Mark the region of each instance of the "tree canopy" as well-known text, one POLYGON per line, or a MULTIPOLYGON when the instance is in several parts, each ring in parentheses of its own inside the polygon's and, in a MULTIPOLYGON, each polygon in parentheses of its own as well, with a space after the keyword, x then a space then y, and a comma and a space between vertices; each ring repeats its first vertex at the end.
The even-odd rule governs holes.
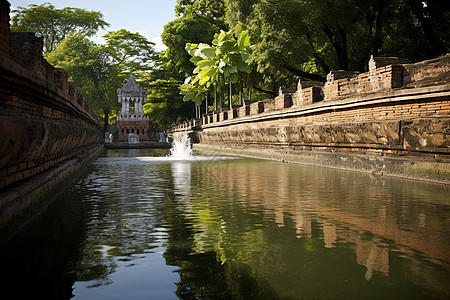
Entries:
POLYGON ((227 93, 230 105, 243 103, 242 94, 246 87, 250 99, 254 88, 256 98, 267 98, 267 93, 275 95, 280 87, 294 87, 298 79, 324 81, 328 72, 334 69, 366 71, 370 55, 379 56, 395 56, 418 61, 443 55, 450 51, 450 12, 443 1, 430 0, 178 0, 175 7, 176 18, 165 25, 161 38, 167 49, 160 53, 155 52, 152 43, 138 33, 133 33, 125 29, 107 33, 104 37, 106 41, 104 45, 97 45, 87 39, 100 29, 108 26, 101 13, 68 7, 59 10, 49 3, 41 5, 31 5, 27 8, 19 7, 12 18, 11 27, 12 31, 34 31, 44 39, 44 52, 51 63, 64 68, 80 88, 94 109, 107 120, 118 109, 115 91, 133 71, 141 85, 148 89, 148 102, 144 107, 145 113, 150 116, 152 129, 160 130, 192 117, 195 111, 198 117, 198 106, 211 96, 218 97, 221 104, 227 93), (181 100, 194 100, 196 109, 192 103, 181 100))
POLYGON ((145 80, 148 73, 152 70, 156 54, 153 48, 154 44, 138 33, 133 33, 123 29, 117 31, 105 33, 106 44, 98 45, 88 40, 86 36, 81 33, 71 34, 58 45, 57 49, 47 55, 47 60, 56 66, 64 68, 70 76, 71 80, 75 81, 77 85, 98 115, 103 115, 106 129, 111 114, 115 113, 119 108, 117 97, 117 89, 122 86, 132 71, 138 79, 145 80))
POLYGON ((87 36, 92 36, 96 34, 99 29, 105 29, 109 24, 103 19, 103 15, 99 12, 86 10, 79 8, 66 7, 62 9, 57 9, 49 3, 39 5, 30 4, 28 8, 20 7, 13 11, 14 15, 11 20, 11 31, 30 32, 36 32, 38 36, 43 37, 44 53, 48 53, 53 51, 59 43, 63 41, 69 34, 76 33, 82 33, 87 36))

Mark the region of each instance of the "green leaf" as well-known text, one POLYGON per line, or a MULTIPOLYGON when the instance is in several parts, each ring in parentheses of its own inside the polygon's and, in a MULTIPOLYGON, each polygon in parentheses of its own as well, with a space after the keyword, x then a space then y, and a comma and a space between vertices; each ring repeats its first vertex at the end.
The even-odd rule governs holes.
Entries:
POLYGON ((200 85, 204 85, 207 82, 217 73, 217 69, 213 68, 204 68, 200 73, 200 77, 201 77, 200 81, 200 85))
POLYGON ((221 30, 220 33, 217 38, 217 45, 219 45, 223 42, 226 37, 227 36, 225 31, 221 30))
POLYGON ((190 92, 193 88, 192 84, 182 84, 180 87, 180 89, 181 93, 185 95, 190 92))
POLYGON ((203 58, 198 56, 193 56, 190 60, 191 62, 197 65, 198 62, 202 60, 203 60, 203 58))
POLYGON ((216 55, 216 49, 212 47, 207 47, 209 48, 203 48, 201 51, 201 53, 207 57, 207 58, 211 59, 215 57, 216 55))
POLYGON ((183 97, 183 101, 186 102, 190 100, 191 100, 191 96, 193 96, 191 94, 187 94, 183 97))
POLYGON ((232 73, 237 73, 238 71, 238 67, 235 65, 233 65, 229 67, 229 72, 232 73))
POLYGON ((250 42, 250 38, 247 30, 243 31, 242 31, 239 37, 238 42, 240 48, 244 48, 249 47, 251 46, 250 42))
POLYGON ((233 73, 232 75, 231 73, 230 80, 232 83, 237 83, 239 78, 238 73, 233 73))
POLYGON ((196 65, 200 68, 202 69, 207 67, 211 67, 215 65, 215 62, 211 60, 210 60, 206 59, 208 60, 203 60, 199 61, 196 65))
POLYGON ((251 55, 245 52, 241 52, 241 58, 243 62, 246 62, 249 58, 250 56, 251 55))

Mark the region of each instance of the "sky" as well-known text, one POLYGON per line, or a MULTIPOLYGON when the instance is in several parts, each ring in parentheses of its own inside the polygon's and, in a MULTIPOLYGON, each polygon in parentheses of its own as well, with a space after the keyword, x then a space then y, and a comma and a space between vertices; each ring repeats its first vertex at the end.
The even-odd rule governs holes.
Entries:
POLYGON ((47 2, 52 4, 58 9, 66 7, 75 7, 89 10, 100 11, 104 17, 104 20, 111 25, 104 31, 99 31, 98 36, 92 39, 97 43, 103 43, 102 35, 107 32, 121 29, 125 29, 134 32, 138 32, 144 36, 150 41, 155 43, 155 50, 160 51, 165 49, 160 37, 163 31, 163 26, 169 22, 175 19, 175 15, 174 8, 176 4, 177 0, 7 0, 11 5, 11 11, 20 6, 27 7, 31 4, 35 4, 40 5, 47 2))

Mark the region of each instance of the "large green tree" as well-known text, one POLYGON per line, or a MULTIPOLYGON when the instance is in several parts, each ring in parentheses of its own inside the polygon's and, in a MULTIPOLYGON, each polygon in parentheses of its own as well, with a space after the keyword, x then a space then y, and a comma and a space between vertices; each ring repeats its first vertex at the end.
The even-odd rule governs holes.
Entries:
POLYGON ((13 11, 14 15, 11 20, 11 31, 30 32, 36 32, 37 35, 43 38, 44 49, 44 53, 48 53, 53 51, 59 43, 63 41, 69 34, 76 33, 82 33, 87 36, 92 36, 96 34, 98 30, 106 28, 109 24, 103 20, 103 15, 99 12, 86 10, 79 8, 66 7, 62 9, 57 9, 49 3, 39 5, 32 4, 27 7, 19 7, 13 11))
POLYGON ((332 69, 366 71, 369 55, 406 57, 413 61, 429 58, 444 54, 449 51, 449 10, 445 8, 444 2, 433 0, 366 0, 362 1, 346 0, 226 0, 227 14, 227 21, 231 25, 241 22, 247 24, 255 45, 252 60, 257 66, 259 72, 264 74, 267 86, 288 84, 295 75, 307 79, 323 81, 326 74, 332 69))
POLYGON ((164 26, 164 30, 161 37, 163 42, 167 47, 163 55, 177 70, 183 73, 187 76, 192 73, 194 66, 190 61, 190 57, 185 50, 186 43, 208 43, 213 39, 215 34, 221 30, 228 30, 224 20, 225 14, 225 6, 222 0, 178 0, 175 10, 178 17, 164 26))
POLYGON ((207 96, 213 85, 215 93, 219 88, 219 91, 225 91, 229 85, 229 105, 232 109, 232 84, 244 85, 249 82, 249 75, 252 70, 250 66, 247 62, 252 50, 250 42, 250 38, 246 30, 241 31, 241 26, 239 25, 227 32, 223 31, 215 35, 212 46, 205 44, 195 44, 187 43, 186 50, 192 58, 190 59, 196 66, 193 72, 192 76, 188 77, 184 84, 180 87, 181 91, 184 96, 183 100, 187 101, 191 100, 200 105, 207 96))
POLYGON ((96 112, 98 116, 103 118, 106 130, 109 123, 110 116, 114 116, 120 108, 117 99, 117 89, 123 85, 132 71, 137 79, 145 80, 148 72, 152 70, 156 54, 153 48, 154 44, 138 33, 133 33, 122 29, 117 31, 107 33, 104 37, 107 43, 103 45, 98 45, 92 42, 83 34, 74 34, 70 35, 58 45, 57 49, 47 55, 47 60, 56 66, 64 68, 69 75, 71 80, 75 81, 87 100, 96 112))
POLYGON ((150 120, 150 129, 154 131, 163 131, 170 127, 181 123, 194 117, 194 104, 181 101, 183 97, 180 93, 179 87, 183 82, 185 78, 184 73, 180 73, 173 65, 168 63, 167 59, 162 54, 155 62, 155 67, 149 74, 148 78, 141 84, 148 89, 148 102, 144 106, 144 111, 150 120))

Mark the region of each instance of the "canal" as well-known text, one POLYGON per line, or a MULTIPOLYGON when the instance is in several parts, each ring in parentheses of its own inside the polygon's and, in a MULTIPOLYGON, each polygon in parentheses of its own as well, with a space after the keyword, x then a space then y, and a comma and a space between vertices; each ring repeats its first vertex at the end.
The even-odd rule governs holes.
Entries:
POLYGON ((338 170, 247 158, 196 156, 188 160, 171 159, 166 150, 108 150, 94 162, 87 172, 64 190, 40 218, 34 221, 0 251, 3 299, 153 299, 450 299, 450 188, 446 186, 338 170))

